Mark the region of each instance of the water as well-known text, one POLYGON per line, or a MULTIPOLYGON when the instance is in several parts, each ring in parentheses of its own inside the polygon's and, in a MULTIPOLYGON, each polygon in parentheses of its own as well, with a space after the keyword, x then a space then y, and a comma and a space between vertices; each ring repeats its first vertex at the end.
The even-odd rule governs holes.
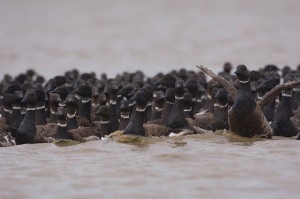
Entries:
POLYGON ((269 63, 274 63, 281 67, 285 65, 296 67, 299 63, 300 39, 299 13, 300 5, 299 0, 256 0, 252 1, 238 0, 221 1, 199 0, 159 0, 155 1, 139 0, 85 0, 59 0, 55 1, 21 0, 0 0, 0 65, 2 73, 8 72, 15 75, 28 68, 33 67, 40 73, 49 78, 57 74, 61 74, 67 69, 77 67, 82 71, 101 73, 106 72, 112 77, 116 74, 126 70, 133 71, 140 69, 150 76, 160 71, 168 72, 172 69, 183 67, 195 70, 195 65, 203 65, 220 69, 225 61, 230 61, 235 65, 244 64, 250 68, 257 68, 269 63))
POLYGON ((257 141, 253 142, 250 138, 239 142, 233 142, 221 135, 207 134, 175 138, 162 138, 146 139, 145 143, 129 144, 119 143, 111 140, 107 141, 97 141, 64 147, 59 147, 54 144, 46 144, 24 145, 1 149, 1 190, 0 194, 1 198, 51 198, 140 198, 222 198, 299 198, 300 156, 299 141, 281 138, 272 140, 257 141))
MULTIPOLYGON (((300 42, 299 38, 300 32, 300 4, 298 0, 212 1, 186 0, 141 1, 141 0, 97 1, 62 0, 58 1, 16 0, 10 1, 0 0, 0 62, 1 74, 8 73, 15 75, 32 66, 39 73, 49 78, 75 67, 83 71, 105 72, 112 76, 126 70, 133 71, 140 69, 150 76, 160 71, 167 72, 184 66, 189 69, 198 70, 194 66, 201 63, 217 71, 227 59, 235 65, 243 63, 250 68, 257 68, 269 63, 275 63, 281 67, 286 64, 295 67, 299 62, 300 42)), ((209 134, 204 135, 146 140, 143 144, 125 144, 112 141, 97 141, 65 147, 61 147, 51 144, 24 145, 0 149, 0 198, 145 198, 299 198, 300 170, 300 158, 299 141, 281 138, 259 141, 229 139, 220 135, 209 134)))

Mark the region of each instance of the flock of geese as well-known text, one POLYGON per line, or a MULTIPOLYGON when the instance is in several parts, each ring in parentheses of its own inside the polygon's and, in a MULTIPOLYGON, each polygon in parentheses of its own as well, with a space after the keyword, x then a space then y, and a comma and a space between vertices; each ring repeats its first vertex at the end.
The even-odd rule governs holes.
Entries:
POLYGON ((299 107, 300 99, 300 65, 296 70, 286 66, 281 70, 275 65, 268 65, 258 70, 250 70, 244 65, 238 65, 232 75, 232 65, 228 62, 224 64, 223 71, 217 75, 204 66, 196 66, 201 70, 189 71, 185 69, 174 70, 167 74, 159 73, 149 79, 140 71, 132 73, 125 72, 109 80, 104 73, 98 79, 94 73, 80 73, 75 69, 68 71, 63 75, 58 75, 46 81, 44 77, 39 75, 33 70, 29 70, 14 77, 6 73, 0 83, 0 113, 0 146, 4 147, 23 144, 42 143, 49 143, 59 140, 73 140, 79 142, 83 142, 129 135, 140 136, 182 136, 192 134, 212 133, 218 130, 227 130, 244 137, 252 137, 257 136, 270 139, 274 136, 292 137, 292 139, 300 139, 300 111, 299 107), (211 77, 208 82, 207 75, 211 77))

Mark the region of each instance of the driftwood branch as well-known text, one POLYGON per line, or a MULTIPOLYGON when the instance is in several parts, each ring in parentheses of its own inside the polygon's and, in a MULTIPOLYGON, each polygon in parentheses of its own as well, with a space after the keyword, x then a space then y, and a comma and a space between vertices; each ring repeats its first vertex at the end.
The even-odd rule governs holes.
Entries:
POLYGON ((279 95, 282 90, 289 89, 297 87, 300 87, 300 81, 292 81, 294 82, 283 83, 285 84, 278 85, 264 95, 262 99, 258 102, 258 106, 259 104, 261 108, 262 108, 268 104, 270 102, 277 96, 279 95))
POLYGON ((231 97, 235 100, 237 96, 237 89, 228 81, 222 77, 215 74, 210 70, 207 68, 201 65, 200 68, 198 65, 197 67, 202 71, 211 77, 215 80, 219 82, 224 89, 228 92, 231 97))

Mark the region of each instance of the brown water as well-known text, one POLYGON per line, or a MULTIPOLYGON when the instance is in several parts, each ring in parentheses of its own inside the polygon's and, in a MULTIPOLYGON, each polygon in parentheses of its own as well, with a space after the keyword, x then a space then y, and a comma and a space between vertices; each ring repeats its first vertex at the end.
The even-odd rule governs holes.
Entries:
POLYGON ((269 140, 252 142, 251 139, 246 139, 241 142, 233 142, 221 135, 207 134, 205 135, 190 136, 178 138, 145 139, 144 143, 128 144, 118 143, 114 141, 97 141, 65 147, 59 147, 54 144, 46 144, 24 145, 1 149, 1 190, 0 194, 1 198, 49 198, 153 198, 279 198, 299 198, 300 156, 299 141, 283 139, 277 140, 269 140))
MULTIPOLYGON (((57 1, 21 0, 0 0, 0 61, 1 75, 7 72, 14 75, 30 67, 34 67, 38 72, 48 77, 63 73, 67 69, 77 67, 82 71, 106 72, 111 76, 126 70, 132 71, 140 69, 150 76, 160 71, 166 72, 183 66, 189 69, 195 69, 195 64, 212 65, 214 70, 219 70, 224 61, 230 60, 235 65, 243 63, 250 68, 257 68, 268 63, 275 63, 281 67, 286 64, 294 67, 299 64, 300 36, 300 1, 282 1, 278 0, 230 1, 171 0, 151 1, 138 0, 98 1, 61 0, 57 1)), ((66 147, 59 147, 53 144, 24 145, 0 149, 0 198, 155 198, 299 198, 300 170, 300 156, 299 141, 281 138, 272 140, 257 141, 229 139, 220 135, 209 134, 188 137, 145 140, 143 144, 124 144, 113 141, 97 141, 66 147)))

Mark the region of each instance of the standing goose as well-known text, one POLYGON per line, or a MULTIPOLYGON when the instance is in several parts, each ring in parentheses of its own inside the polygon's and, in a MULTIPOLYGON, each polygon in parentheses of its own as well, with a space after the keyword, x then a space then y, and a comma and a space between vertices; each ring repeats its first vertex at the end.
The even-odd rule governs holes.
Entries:
POLYGON ((12 120, 12 102, 14 98, 14 95, 9 93, 6 93, 1 96, 3 96, 2 100, 2 104, 1 108, 4 109, 1 111, 3 111, 1 115, 1 120, 2 118, 0 125, 5 125, 9 126, 11 124, 12 120))
POLYGON ((166 124, 167 118, 168 118, 171 111, 174 105, 175 101, 175 89, 173 88, 167 88, 165 96, 165 103, 164 101, 163 109, 161 115, 162 123, 165 124, 166 124))
POLYGON ((144 118, 146 114, 147 102, 148 104, 149 98, 148 100, 149 94, 145 89, 139 89, 134 95, 131 100, 131 101, 135 101, 135 107, 134 111, 131 116, 128 124, 124 131, 124 134, 144 136, 159 136, 168 135, 170 131, 171 130, 167 127, 162 125, 150 124, 144 124, 144 118))
POLYGON ((267 93, 264 96, 257 104, 254 99, 250 89, 249 76, 249 72, 245 65, 239 65, 235 72, 240 83, 238 92, 228 81, 221 77, 214 74, 213 72, 202 66, 198 68, 219 82, 226 90, 232 97, 234 101, 233 105, 229 111, 229 126, 231 131, 245 137, 251 137, 256 134, 264 135, 270 138, 273 133, 273 131, 270 125, 267 121, 262 111, 263 106, 264 107, 277 96, 280 92, 282 90, 300 86, 300 82, 294 82, 283 84, 277 86, 267 93))
MULTIPOLYGON (((276 78, 270 78, 268 79, 267 79, 261 84, 256 88, 257 96, 258 96, 258 100, 262 98, 262 96, 266 94, 268 92, 273 88, 278 85, 279 85, 280 81, 280 79, 276 78)), ((275 114, 275 98, 263 108, 263 111, 268 122, 271 122, 275 114)))
POLYGON ((111 130, 109 122, 110 122, 110 116, 111 112, 110 111, 110 107, 106 105, 101 105, 99 108, 98 112, 95 114, 98 115, 100 118, 100 122, 96 128, 96 135, 100 138, 110 134, 111 133, 110 130, 111 130))
POLYGON ((287 89, 289 90, 283 90, 282 93, 281 103, 280 104, 276 111, 276 113, 273 120, 271 125, 274 131, 274 135, 278 136, 282 136, 289 137, 296 136, 299 132, 299 131, 294 125, 290 118, 291 117, 293 116, 292 107, 291 105, 292 89, 287 89))
POLYGON ((18 145, 22 144, 35 143, 48 143, 53 141, 52 138, 45 137, 37 132, 36 126, 35 123, 36 112, 37 102, 37 98, 36 93, 34 89, 30 89, 28 90, 27 90, 22 102, 26 104, 27 110, 24 118, 17 131, 16 138, 15 138, 17 146, 18 145))
POLYGON ((13 83, 9 85, 1 92, 4 94, 4 97, 3 101, 5 116, 7 116, 7 125, 8 125, 13 129, 12 136, 14 137, 17 130, 19 126, 22 121, 23 117, 21 113, 21 102, 23 98, 23 91, 22 93, 21 88, 18 84, 14 83, 13 83))
POLYGON ((59 94, 55 93, 49 93, 49 105, 50 113, 47 123, 55 123, 56 125, 57 121, 55 120, 57 120, 56 116, 58 107, 60 102, 62 101, 59 94))
MULTIPOLYGON (((6 147, 15 145, 15 141, 14 138, 16 135, 17 129, 15 129, 15 124, 17 121, 12 117, 14 113, 14 111, 18 111, 13 109, 8 112, 7 109, 5 115, 11 117, 11 120, 5 120, 9 123, 8 124, 4 123, 1 123, 0 126, 0 147, 6 147)), ((6 93, 5 92, 4 97, 3 105, 7 107, 7 106, 12 107, 12 103, 16 100, 16 95, 14 94, 6 93)), ((20 116, 22 115, 20 114, 19 114, 20 116)))
POLYGON ((221 86, 216 80, 212 79, 208 82, 207 91, 207 98, 206 103, 202 106, 204 107, 200 110, 200 114, 198 114, 196 115, 208 114, 212 115, 214 108, 213 96, 214 96, 219 88, 221 88, 221 86))
POLYGON ((203 109, 201 109, 199 113, 194 116, 195 120, 194 118, 193 124, 198 127, 204 129, 209 130, 213 130, 213 124, 212 122, 214 118, 213 112, 214 114, 214 102, 215 98, 214 97, 219 89, 220 89, 220 85, 215 83, 214 81, 214 85, 211 85, 210 80, 209 84, 209 88, 210 87, 208 96, 210 96, 206 101, 205 105, 204 105, 203 109), (215 85, 217 86, 214 86, 215 85))
POLYGON ((120 111, 120 116, 121 114, 119 129, 117 130, 124 130, 128 124, 129 122, 130 115, 129 114, 129 101, 127 99, 123 99, 121 102, 120 111))
POLYGON ((145 117, 145 122, 149 121, 151 119, 152 115, 152 106, 153 102, 152 104, 153 98, 153 89, 152 85, 148 84, 146 84, 142 87, 147 90, 149 95, 148 100, 147 109, 147 113, 145 117))
POLYGON ((173 88, 167 88, 163 105, 161 112, 161 119, 151 120, 153 121, 148 121, 148 123, 160 125, 166 125, 166 122, 173 107, 175 102, 175 89, 173 88))
POLYGON ((120 88, 120 85, 118 81, 114 80, 112 80, 107 86, 104 92, 104 93, 108 93, 109 97, 109 106, 111 111, 110 114, 110 119, 109 123, 110 127, 109 133, 111 133, 115 131, 119 128, 119 123, 117 115, 117 94, 120 88))
POLYGON ((185 119, 184 112, 183 102, 184 90, 184 82, 181 80, 177 80, 175 84, 175 103, 166 121, 166 125, 170 128, 174 129, 177 128, 186 128, 188 124, 187 123, 185 119))
POLYGON ((163 107, 165 100, 165 95, 163 91, 157 91, 154 98, 154 104, 152 112, 152 116, 150 120, 151 121, 161 119, 163 107))
MULTIPOLYGON (((14 120, 12 115, 13 111, 13 104, 16 99, 16 94, 18 94, 18 93, 14 93, 17 91, 21 91, 21 89, 20 85, 15 83, 10 83, 12 84, 7 85, 5 89, 2 91, 3 97, 3 106, 4 116, 6 120, 5 121, 7 125, 11 125, 14 120)), ((16 111, 16 108, 15 109, 16 111)))
MULTIPOLYGON (((46 94, 45 99, 45 103, 46 117, 49 118, 50 116, 50 92, 57 87, 57 85, 55 79, 49 79, 46 84, 44 88, 45 94, 46 94)), ((56 124, 56 121, 55 122, 56 124)))
POLYGON ((193 78, 190 78, 190 80, 189 78, 185 84, 185 88, 187 88, 190 93, 192 97, 192 108, 191 112, 194 113, 195 109, 196 102, 197 96, 198 91, 199 87, 197 80, 193 78))
MULTIPOLYGON (((119 120, 121 117, 121 109, 122 103, 120 102, 124 99, 127 100, 131 98, 129 97, 130 93, 134 90, 134 87, 130 84, 128 84, 124 86, 119 90, 118 89, 117 98, 117 107, 116 114, 119 120)), ((123 130, 126 127, 122 127, 123 130)), ((119 125, 119 129, 120 131, 120 127, 119 125)))
POLYGON ((67 127, 68 131, 72 131, 73 133, 76 129, 76 133, 83 137, 95 136, 96 134, 96 132, 94 128, 90 127, 84 127, 78 126, 76 116, 77 111, 78 107, 78 100, 74 94, 69 94, 64 102, 62 103, 66 110, 65 111, 67 115, 67 127))
POLYGON ((91 120, 91 102, 92 92, 92 88, 90 85, 86 84, 81 84, 73 91, 72 92, 72 93, 77 95, 80 98, 81 102, 80 106, 79 107, 77 118, 77 122, 79 126, 85 126, 92 127, 93 125, 92 121, 91 120))
POLYGON ((92 86, 92 104, 91 115, 91 119, 93 122, 96 121, 100 121, 100 118, 96 116, 96 112, 97 112, 100 106, 100 92, 98 87, 96 86, 92 86))
POLYGON ((47 124, 46 116, 45 103, 45 92, 41 89, 36 89, 37 99, 37 103, 36 120, 36 125, 43 125, 47 124))
POLYGON ((68 130, 76 129, 78 128, 77 119, 76 121, 76 116, 78 108, 78 100, 75 95, 76 94, 69 94, 66 99, 63 103, 65 104, 67 116, 67 122, 68 130))
POLYGON ((147 101, 148 101, 147 96, 143 90, 139 89, 134 95, 131 100, 134 101, 135 101, 136 105, 135 106, 135 110, 134 110, 127 126, 124 131, 124 134, 138 135, 145 136, 145 129, 143 128, 144 118, 146 113, 147 101))
POLYGON ((79 129, 68 130, 67 123, 67 116, 66 109, 62 106, 58 108, 57 113, 57 124, 58 126, 55 138, 57 140, 64 139, 68 139, 80 142, 83 142, 95 140, 99 140, 99 138, 95 136, 84 136, 80 135, 79 129))
POLYGON ((12 104, 13 94, 9 93, 4 93, 3 96, 3 101, 2 99, 3 107, 3 112, 5 120, 5 124, 8 125, 10 125, 12 121, 13 117, 12 119, 12 104))
POLYGON ((194 118, 193 113, 193 104, 194 106, 193 98, 190 92, 185 92, 183 98, 183 102, 184 114, 185 118, 194 118))
MULTIPOLYGON (((67 119, 67 115, 66 111, 64 107, 59 107, 57 110, 57 125, 58 127, 56 131, 55 139, 57 140, 64 139, 75 140, 73 134, 68 131, 67 119)), ((85 140, 78 136, 78 137, 77 141, 82 142, 85 140)))
POLYGON ((23 119, 23 115, 21 113, 21 102, 23 98, 23 92, 21 91, 15 91, 13 95, 14 95, 14 98, 12 102, 12 120, 10 125, 13 129, 17 130, 19 127, 23 119))
POLYGON ((206 89, 201 85, 200 84, 197 92, 197 96, 194 108, 194 112, 193 113, 194 115, 198 113, 199 113, 200 109, 203 108, 207 101, 208 100, 207 93, 206 89))
POLYGON ((226 90, 222 88, 220 88, 214 97, 214 104, 213 123, 213 131, 227 129, 229 129, 228 122, 228 99, 226 90))

